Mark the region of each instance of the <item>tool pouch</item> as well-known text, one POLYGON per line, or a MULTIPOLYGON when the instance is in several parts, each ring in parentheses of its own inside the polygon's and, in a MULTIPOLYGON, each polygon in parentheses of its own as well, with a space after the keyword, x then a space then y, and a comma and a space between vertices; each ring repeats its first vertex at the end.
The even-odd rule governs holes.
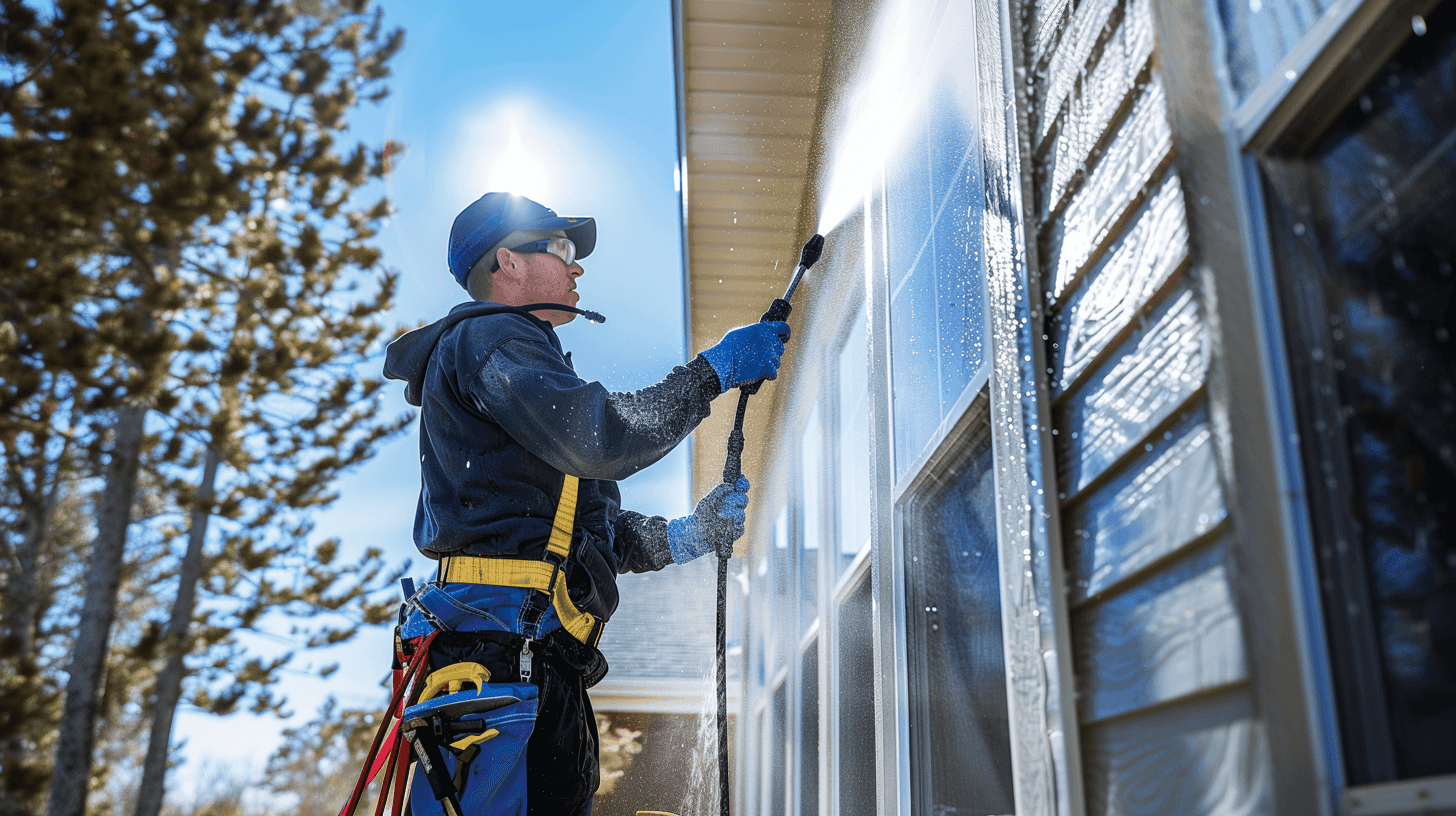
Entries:
MULTIPOLYGON (((482 683, 474 688, 432 698, 404 709, 401 729, 410 749, 413 766, 409 811, 416 816, 461 816, 468 814, 526 814, 526 746, 535 724, 538 702, 538 687, 529 683, 482 683)), ((456 664, 449 669, 476 664, 456 664)))

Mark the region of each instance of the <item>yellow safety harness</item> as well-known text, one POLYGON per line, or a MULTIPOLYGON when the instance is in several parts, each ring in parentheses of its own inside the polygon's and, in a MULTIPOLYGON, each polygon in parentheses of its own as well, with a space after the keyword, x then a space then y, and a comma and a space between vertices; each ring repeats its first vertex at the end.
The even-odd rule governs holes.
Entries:
POLYGON ((441 560, 439 570, 440 581, 535 589, 548 597, 566 631, 579 641, 594 648, 599 642, 605 623, 578 608, 571 599, 562 572, 563 565, 570 559, 578 494, 578 477, 566 473, 544 560, 538 561, 477 556, 451 556, 441 560))

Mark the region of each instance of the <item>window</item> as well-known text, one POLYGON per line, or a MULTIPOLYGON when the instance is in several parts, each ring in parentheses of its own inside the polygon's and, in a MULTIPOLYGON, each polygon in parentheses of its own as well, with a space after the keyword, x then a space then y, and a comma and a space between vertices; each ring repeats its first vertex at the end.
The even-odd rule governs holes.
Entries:
POLYGON ((801 439, 801 481, 802 533, 799 539, 798 556, 799 638, 803 637, 814 623, 818 613, 818 590, 821 529, 821 474, 823 458, 823 431, 819 408, 817 403, 810 414, 801 439))
POLYGON ((1456 537, 1456 367, 1451 338, 1456 318, 1456 85, 1456 2, 1448 0, 1426 17, 1413 19, 1405 43, 1312 145, 1260 160, 1308 501, 1346 781, 1351 786, 1456 773, 1456 537))
POLYGON ((820 699, 818 638, 815 638, 801 656, 800 679, 799 723, 797 741, 799 772, 797 782, 799 805, 798 816, 812 816, 819 811, 819 725, 820 699))
POLYGON ((865 315, 862 310, 853 322, 838 356, 837 367, 839 394, 839 420, 838 514, 840 533, 834 559, 834 578, 838 579, 854 558, 869 543, 871 507, 870 497, 871 473, 870 469, 868 356, 865 315))
POLYGON ((936 432, 985 364, 984 276, 979 259, 982 186, 976 123, 973 59, 966 59, 970 46, 949 60, 948 42, 969 32, 970 20, 944 19, 929 59, 947 61, 936 64, 925 113, 915 116, 897 153, 887 162, 885 175, 886 229, 889 262, 892 401, 895 479, 900 480, 935 440, 936 432))
POLYGON ((1330 0, 1219 0, 1218 11, 1228 35, 1226 41, 1230 80, 1240 101, 1248 97, 1261 82, 1272 75, 1281 61, 1294 50, 1301 37, 1318 21, 1327 8, 1336 4, 1330 0))
POLYGON ((840 608, 838 626, 838 692, 837 696, 838 764, 837 782, 838 812, 841 816, 870 816, 876 812, 876 794, 874 680, 871 589, 867 569, 858 572, 858 577, 840 608))
POLYGON ((912 803, 916 814, 1008 814, 1014 811, 1002 634, 992 452, 989 428, 985 420, 976 422, 969 435, 916 489, 903 508, 912 803))

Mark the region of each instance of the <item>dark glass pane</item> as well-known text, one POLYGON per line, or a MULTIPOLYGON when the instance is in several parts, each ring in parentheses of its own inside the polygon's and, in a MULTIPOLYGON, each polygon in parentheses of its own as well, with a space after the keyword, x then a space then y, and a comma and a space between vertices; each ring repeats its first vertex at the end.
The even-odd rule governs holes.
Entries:
POLYGON ((819 642, 817 637, 802 655, 800 669, 800 710, 798 734, 799 764, 798 786, 799 790, 799 816, 813 816, 819 812, 819 668, 818 664, 819 642))
POLYGON ((876 784, 873 643, 869 575, 865 574, 843 602, 839 612, 838 693, 838 803, 840 816, 872 816, 876 811, 876 784))
POLYGON ((770 729, 770 743, 767 754, 769 761, 769 767, 766 775, 768 783, 764 812, 770 816, 785 816, 787 808, 787 764, 786 760, 787 742, 786 720, 787 712, 787 683, 782 683, 775 689, 771 703, 772 715, 772 725, 770 729))
POLYGON ((989 816, 1014 812, 999 601, 1000 589, 995 530, 995 504, 990 437, 984 433, 957 452, 948 465, 934 474, 905 507, 908 661, 910 704, 910 755, 914 812, 920 814, 950 813, 989 816))
POLYGON ((1412 37, 1304 156, 1263 162, 1270 220, 1320 575, 1348 780, 1359 784, 1456 772, 1456 372, 1451 345, 1456 287, 1451 268, 1456 258, 1456 4, 1448 0, 1425 18, 1426 34, 1412 37))

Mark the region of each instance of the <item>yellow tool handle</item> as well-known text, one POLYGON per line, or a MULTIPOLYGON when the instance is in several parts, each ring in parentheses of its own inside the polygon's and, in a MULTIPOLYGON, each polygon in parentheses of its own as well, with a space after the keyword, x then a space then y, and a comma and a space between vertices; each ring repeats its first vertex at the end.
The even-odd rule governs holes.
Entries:
POLYGON ((492 728, 478 735, 463 738, 450 744, 451 749, 463 750, 471 746, 481 744, 499 735, 499 730, 492 728))
POLYGON ((419 702, 428 701, 438 694, 442 686, 448 685, 448 693, 457 693, 464 682, 472 682, 477 688, 477 695, 483 691, 485 684, 489 682, 490 672, 480 664, 471 662, 464 662, 451 665, 430 674, 427 678, 419 702))

